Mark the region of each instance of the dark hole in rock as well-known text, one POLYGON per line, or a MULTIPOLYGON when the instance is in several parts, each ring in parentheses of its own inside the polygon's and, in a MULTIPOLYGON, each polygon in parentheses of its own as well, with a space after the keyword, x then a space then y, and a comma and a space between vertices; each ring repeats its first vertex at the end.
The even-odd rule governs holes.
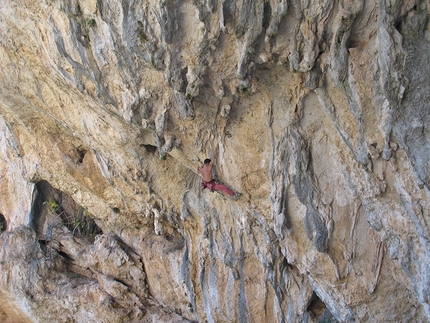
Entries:
POLYGON ((40 239, 39 238, 38 242, 41 249, 44 252, 45 256, 48 252, 48 244, 46 240, 40 239))
POLYGON ((348 49, 353 48, 358 48, 362 46, 361 42, 359 40, 353 39, 351 39, 347 41, 347 45, 346 45, 348 49))
POLYGON ((308 311, 312 318, 318 318, 322 316, 325 312, 327 309, 325 303, 319 298, 315 292, 314 291, 307 307, 307 313, 308 311))
POLYGON ((78 149, 78 155, 79 155, 78 159, 78 163, 82 164, 81 163, 83 162, 85 155, 88 152, 85 149, 78 149))
POLYGON ((182 86, 179 90, 179 92, 184 93, 188 85, 187 72, 188 74, 188 66, 185 67, 185 68, 181 70, 181 76, 182 82, 183 80, 182 86))
POLYGON ((401 20, 397 22, 397 24, 396 22, 394 26, 399 33, 402 34, 403 21, 401 20))
POLYGON ((7 230, 7 222, 3 214, 0 214, 0 234, 5 231, 7 230))
POLYGON ((102 230, 98 227, 91 214, 84 208, 76 203, 71 196, 51 186, 45 179, 36 184, 33 201, 32 212, 32 224, 40 240, 52 240, 56 228, 66 227, 75 237, 84 238, 93 243, 96 235, 101 234, 102 230))
POLYGON ((272 8, 269 2, 265 2, 264 6, 263 15, 263 28, 266 29, 269 27, 270 23, 270 19, 272 15, 272 8))
POLYGON ((152 145, 143 145, 145 149, 146 152, 148 153, 155 154, 157 151, 157 147, 152 145))
POLYGON ((63 258, 67 265, 68 264, 72 264, 73 262, 73 258, 71 257, 66 253, 62 251, 57 251, 60 256, 63 257, 63 258))

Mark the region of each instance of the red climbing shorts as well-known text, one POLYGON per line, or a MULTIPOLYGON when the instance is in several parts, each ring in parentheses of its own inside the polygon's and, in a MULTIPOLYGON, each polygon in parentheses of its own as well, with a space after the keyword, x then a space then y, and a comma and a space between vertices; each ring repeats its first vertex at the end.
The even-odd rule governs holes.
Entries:
POLYGON ((224 185, 216 183, 213 180, 209 182, 202 181, 201 188, 203 189, 207 188, 212 192, 217 191, 221 191, 231 196, 235 195, 235 193, 224 185))

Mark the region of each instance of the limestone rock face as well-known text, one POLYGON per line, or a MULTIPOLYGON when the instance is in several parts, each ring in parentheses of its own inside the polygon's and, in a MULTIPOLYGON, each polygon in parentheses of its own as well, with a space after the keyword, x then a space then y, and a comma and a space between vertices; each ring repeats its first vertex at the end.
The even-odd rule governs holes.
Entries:
POLYGON ((430 54, 429 1, 409 0, 340 1, 254 0, 242 1, 178 0, 1 0, 0 5, 0 321, 7 322, 422 322, 430 320, 430 216, 430 54), (237 200, 201 188, 197 168, 219 145, 214 171, 217 179, 243 195, 237 200))

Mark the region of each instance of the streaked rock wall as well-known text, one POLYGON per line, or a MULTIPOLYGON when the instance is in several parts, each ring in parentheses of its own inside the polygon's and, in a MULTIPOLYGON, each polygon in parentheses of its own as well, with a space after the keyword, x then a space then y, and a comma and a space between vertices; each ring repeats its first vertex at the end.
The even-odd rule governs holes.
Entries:
POLYGON ((264 1, 86 0, 0 1, 0 192, 1 196, 0 241, 0 319, 52 322, 312 322, 324 321, 355 322, 414 322, 430 320, 429 216, 430 126, 430 56, 429 1, 391 0, 367 1, 326 1, 270 0, 264 1), (196 167, 212 154, 217 144, 216 177, 242 195, 238 201, 201 189, 196 167))

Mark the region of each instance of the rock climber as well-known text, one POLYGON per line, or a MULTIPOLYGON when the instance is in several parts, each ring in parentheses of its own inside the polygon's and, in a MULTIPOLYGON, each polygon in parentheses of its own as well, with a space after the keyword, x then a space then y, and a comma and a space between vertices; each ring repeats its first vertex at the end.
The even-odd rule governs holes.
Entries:
POLYGON ((202 189, 208 188, 212 192, 217 191, 221 191, 234 198, 238 198, 241 194, 237 194, 227 187, 225 185, 215 182, 212 176, 212 171, 213 165, 216 159, 218 150, 218 145, 217 145, 213 154, 212 159, 205 159, 203 167, 198 167, 197 170, 202 176, 203 180, 201 185, 202 189))

